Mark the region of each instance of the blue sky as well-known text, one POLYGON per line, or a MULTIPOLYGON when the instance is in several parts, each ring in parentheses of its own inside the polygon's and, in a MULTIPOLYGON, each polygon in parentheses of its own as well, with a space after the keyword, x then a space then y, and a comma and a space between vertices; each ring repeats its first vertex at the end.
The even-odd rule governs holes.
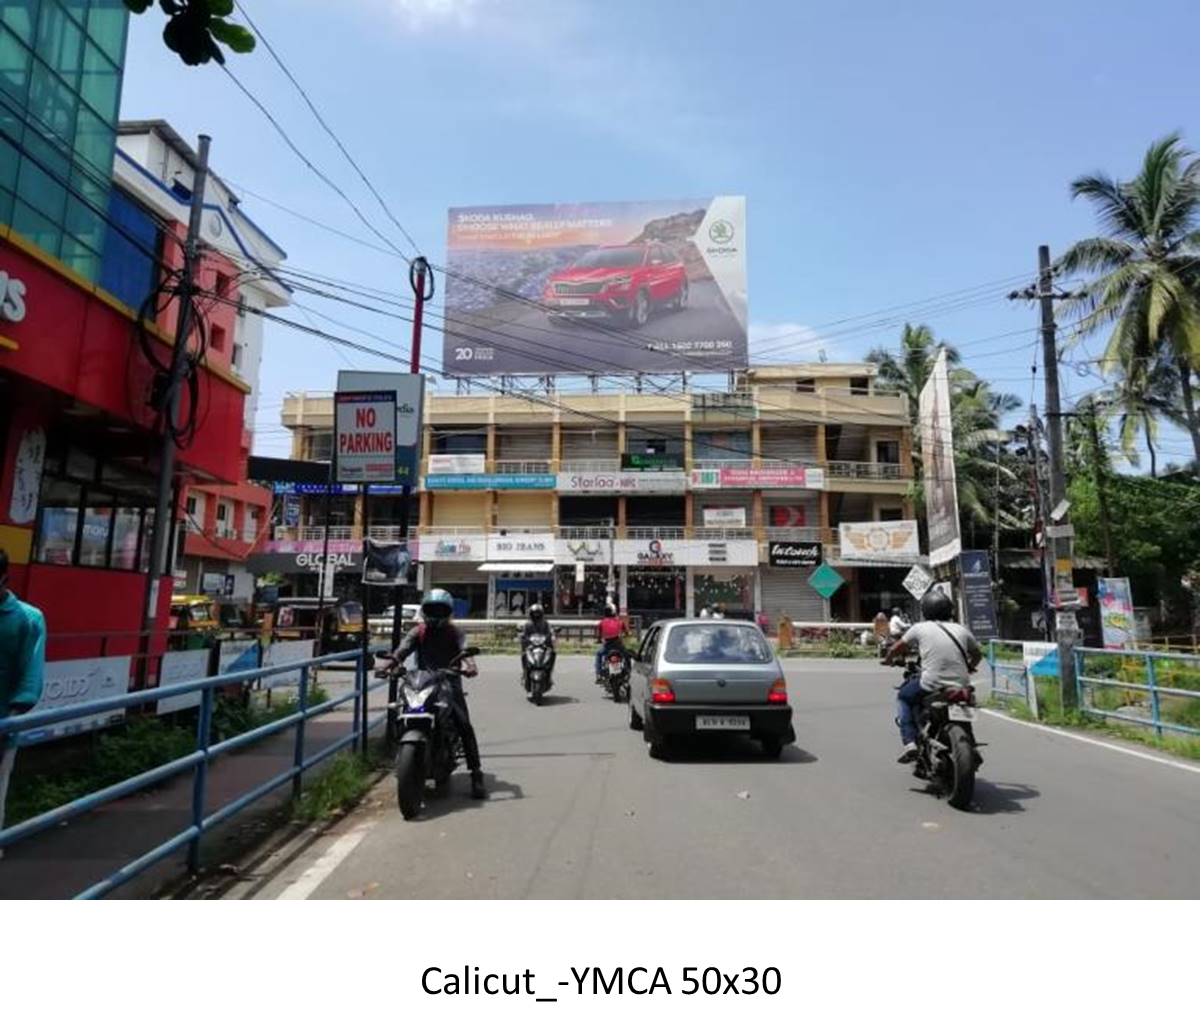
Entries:
MULTIPOLYGON (((1198 138, 1197 3, 1159 0, 1149 9, 1108 0, 992 5, 945 2, 832 4, 709 0, 346 0, 263 0, 247 6, 412 236, 436 263, 444 258, 446 207, 467 204, 636 199, 734 193, 748 197, 748 263, 752 340, 773 338, 773 359, 860 358, 871 346, 893 344, 906 316, 962 347, 968 366, 1029 402, 1036 312, 1003 298, 1012 283, 962 294, 960 305, 928 298, 1033 274, 1039 242, 1057 252, 1096 228, 1091 210, 1067 194, 1071 178, 1095 170, 1130 176, 1150 140, 1177 129, 1194 149, 1198 138)), ((160 14, 132 18, 122 114, 125 118, 165 117, 188 139, 205 130, 213 137, 213 166, 231 183, 360 237, 372 237, 343 202, 306 170, 217 66, 186 68, 162 44, 160 14)), ((405 268, 399 260, 315 228, 246 194, 243 207, 288 251, 290 265, 388 289, 404 289, 405 268)), ((261 386, 259 452, 279 452, 287 442, 277 423, 284 391, 333 388, 336 370, 349 364, 330 344, 279 326, 269 326, 261 386)), ((229 65, 275 114, 314 163, 345 188, 383 232, 403 243, 261 47, 229 65)), ((408 325, 308 297, 302 303, 407 348, 408 325)), ((1067 369, 1063 391, 1073 397, 1100 383, 1067 369)), ((1185 437, 1164 439, 1165 461, 1191 457, 1185 437)), ((441 338, 427 333, 426 353, 438 360, 441 338)), ((364 337, 294 309, 344 336, 364 337)), ((378 360, 350 354, 359 367, 384 367, 378 360)))

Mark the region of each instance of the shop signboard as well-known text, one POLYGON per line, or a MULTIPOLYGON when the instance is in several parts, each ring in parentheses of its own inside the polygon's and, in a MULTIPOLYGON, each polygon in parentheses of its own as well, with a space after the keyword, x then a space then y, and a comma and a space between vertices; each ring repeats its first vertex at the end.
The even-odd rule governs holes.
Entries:
POLYGON ((472 535, 444 535, 436 534, 423 535, 420 539, 420 553, 422 562, 469 562, 480 563, 486 560, 487 538, 486 534, 472 535))
MULTIPOLYGON (((273 641, 269 646, 263 663, 264 667, 285 665, 295 662, 313 658, 314 640, 273 641)), ((301 669, 262 677, 255 685, 257 689, 279 689, 289 687, 299 687, 301 669)))
POLYGON ((799 568, 819 566, 823 563, 823 545, 819 542, 793 541, 776 541, 768 542, 768 563, 770 567, 799 568))
POLYGON ((820 468, 789 467, 755 469, 747 467, 734 466, 712 469, 694 469, 690 475, 692 489, 798 489, 821 490, 825 489, 825 471, 820 468))
POLYGON ((839 528, 840 538, 840 556, 844 559, 872 559, 886 561, 912 561, 920 556, 920 549, 917 522, 912 520, 886 521, 858 523, 841 523, 839 528))
POLYGON ((621 466, 623 470, 683 470, 682 455, 630 453, 623 453, 621 459, 621 466))
POLYGON ((1129 580, 1125 578, 1099 578, 1097 592, 1100 611, 1103 646, 1107 649, 1127 649, 1132 647, 1137 639, 1134 608, 1129 580))
POLYGON ((688 565, 687 540, 671 540, 651 539, 649 540, 619 540, 614 543, 615 559, 616 564, 646 567, 665 567, 688 565))
POLYGON ((758 543, 753 540, 705 540, 657 539, 653 540, 619 540, 614 542, 614 564, 621 566, 662 567, 675 566, 714 566, 753 567, 758 564, 758 543))
POLYGON ((396 480, 395 431, 396 396, 393 391, 347 392, 335 393, 335 480, 344 483, 391 483, 396 480))
POLYGON ((960 552, 960 562, 964 601, 968 628, 978 640, 996 639, 999 635, 994 600, 990 559, 987 551, 974 550, 960 552))
POLYGON ((536 561, 553 562, 555 555, 555 539, 553 534, 500 534, 488 535, 486 543, 486 561, 536 561))
POLYGON ((430 454, 427 460, 428 472, 434 474, 472 474, 477 475, 484 474, 486 470, 486 455, 477 453, 475 454, 430 454))
POLYGON ((745 507, 711 507, 705 506, 703 510, 703 526, 708 527, 724 527, 745 528, 747 523, 746 511, 745 507))
POLYGON ((554 474, 535 474, 505 473, 489 474, 455 473, 453 474, 430 474, 425 477, 425 489, 430 490, 545 490, 554 489, 556 485, 556 478, 554 474))
MULTIPOLYGON (((109 657, 53 661, 45 663, 42 696, 32 711, 40 713, 69 706, 121 696, 129 690, 131 656, 109 657)), ((22 744, 29 744, 51 738, 67 736, 99 728, 124 719, 123 710, 82 717, 71 722, 42 727, 21 734, 22 744)))
POLYGON ((284 496, 283 505, 283 524, 285 527, 294 528, 299 526, 301 515, 301 506, 299 496, 290 493, 284 496))
MULTIPOLYGON (((162 655, 158 683, 159 687, 203 679, 208 675, 211 649, 170 651, 162 655)), ((167 698, 160 698, 156 705, 156 714, 161 715, 198 706, 201 702, 201 691, 197 690, 167 698)))
POLYGON ((423 407, 426 377, 420 373, 401 373, 340 370, 337 379, 337 391, 342 392, 391 392, 395 394, 393 440, 395 452, 394 474, 386 480, 369 480, 393 484, 398 488, 417 485, 421 453, 423 407))
POLYGON ((609 538, 603 539, 556 539, 554 561, 559 564, 608 565, 612 544, 609 538))
POLYGON ((557 477, 557 488, 560 493, 628 494, 668 494, 683 493, 687 480, 684 471, 623 471, 614 473, 560 473, 557 477))
POLYGON ((708 196, 648 201, 458 207, 449 211, 442 368, 449 375, 566 374, 594 371, 678 372, 696 368, 698 361, 709 371, 747 367, 747 308, 745 196, 708 196), (515 349, 512 336, 553 326, 570 327, 550 336, 554 344, 515 349), (652 345, 633 346, 612 328, 625 324, 654 338, 652 345), (487 284, 504 282, 512 288, 498 291, 487 284), (652 306, 660 311, 648 326, 652 306))

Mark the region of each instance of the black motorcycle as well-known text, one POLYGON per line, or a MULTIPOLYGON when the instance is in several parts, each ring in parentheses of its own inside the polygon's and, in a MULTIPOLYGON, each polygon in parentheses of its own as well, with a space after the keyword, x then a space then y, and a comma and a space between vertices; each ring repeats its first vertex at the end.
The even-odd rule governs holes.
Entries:
POLYGON ((617 703, 628 703, 630 687, 630 664, 629 657, 623 649, 614 649, 606 652, 602 657, 601 685, 604 691, 617 703))
MULTIPOLYGON (((950 805, 958 809, 968 809, 973 798, 976 771, 983 762, 974 733, 974 725, 978 718, 978 710, 972 686, 960 688, 944 688, 925 694, 915 715, 918 733, 917 752, 913 775, 930 782, 939 796, 945 797, 950 805)), ((905 662, 905 678, 920 675, 920 663, 914 658, 905 662)))
POLYGON ((531 633, 527 640, 523 654, 523 668, 524 687, 528 701, 540 706, 543 695, 550 691, 552 684, 551 669, 554 653, 549 636, 541 633, 531 633))
POLYGON ((453 711, 452 682, 459 675, 462 662, 479 654, 479 647, 465 649, 447 668, 438 670, 404 670, 396 667, 384 673, 400 679, 400 699, 388 706, 396 713, 400 737, 395 763, 398 807, 405 821, 416 818, 423 807, 426 782, 432 780, 438 793, 444 791, 462 755, 462 747, 453 711))

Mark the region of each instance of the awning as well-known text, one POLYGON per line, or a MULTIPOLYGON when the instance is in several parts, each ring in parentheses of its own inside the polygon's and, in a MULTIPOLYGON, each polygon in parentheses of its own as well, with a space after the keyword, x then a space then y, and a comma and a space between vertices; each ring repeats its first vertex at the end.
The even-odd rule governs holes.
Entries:
POLYGON ((532 562, 528 563, 512 562, 486 562, 478 566, 478 571, 485 572, 512 573, 550 573, 554 568, 554 562, 532 562))

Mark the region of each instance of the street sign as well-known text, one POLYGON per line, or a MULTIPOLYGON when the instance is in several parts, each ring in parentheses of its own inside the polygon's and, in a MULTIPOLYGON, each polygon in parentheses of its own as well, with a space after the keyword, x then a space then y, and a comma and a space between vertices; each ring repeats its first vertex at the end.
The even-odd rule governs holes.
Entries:
POLYGON ((845 582, 843 577, 830 565, 822 563, 808 579, 808 583, 819 595, 828 600, 845 582))
POLYGON ((335 399, 335 478, 339 482, 370 483, 393 483, 396 479, 396 395, 394 391, 375 391, 371 392, 336 392, 335 399))
POLYGON ((960 560, 967 625, 972 634, 980 640, 994 639, 999 636, 992 585, 991 568, 987 551, 961 551, 960 560))
POLYGON ((1071 558, 1055 558, 1055 607, 1060 608, 1075 607, 1079 602, 1077 591, 1073 583, 1073 564, 1071 558))
POLYGON ((422 417, 425 382, 424 374, 339 370, 336 389, 340 392, 362 392, 395 391, 395 475, 388 482, 415 489, 418 485, 422 435, 422 417))
POLYGON ((916 599, 920 600, 928 590, 933 581, 932 575, 923 567, 919 565, 913 565, 909 571, 902 584, 907 591, 916 599))

